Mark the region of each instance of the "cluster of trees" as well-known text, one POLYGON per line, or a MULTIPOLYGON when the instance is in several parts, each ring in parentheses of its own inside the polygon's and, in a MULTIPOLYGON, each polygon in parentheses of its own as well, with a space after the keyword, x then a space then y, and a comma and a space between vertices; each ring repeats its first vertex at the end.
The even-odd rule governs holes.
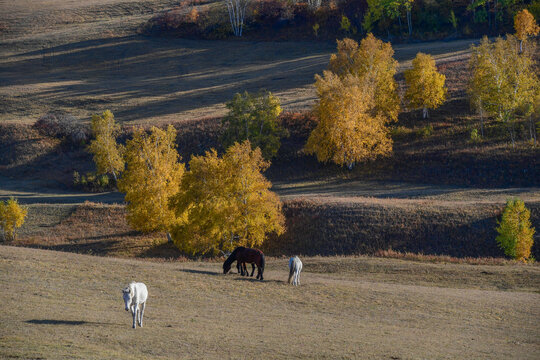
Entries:
MULTIPOLYGON (((397 62, 393 57, 394 52, 390 44, 375 38, 371 33, 359 43, 351 39, 337 40, 337 53, 331 56, 328 70, 323 72, 323 76, 316 75, 315 85, 319 99, 315 107, 315 111, 319 119, 319 123, 310 136, 305 147, 306 153, 316 155, 319 161, 325 162, 331 161, 340 165, 345 165, 351 169, 355 163, 373 159, 379 156, 384 156, 392 153, 392 140, 389 134, 389 124, 397 121, 401 106, 396 83, 397 62)), ((413 67, 404 74, 408 87, 405 95, 410 107, 423 109, 423 116, 427 117, 429 109, 437 108, 444 102, 446 95, 445 76, 437 72, 435 62, 430 55, 419 53, 413 61, 413 67)))
POLYGON ((293 1, 268 0, 258 5, 247 0, 226 0, 231 28, 235 36, 242 36, 244 23, 249 23, 251 28, 257 28, 250 17, 262 19, 272 18, 276 11, 280 20, 291 20, 291 24, 300 24, 305 20, 314 21, 315 37, 321 28, 328 28, 329 33, 335 36, 337 31, 344 35, 373 33, 390 38, 395 36, 428 38, 460 35, 469 36, 478 36, 482 34, 496 35, 511 31, 515 14, 526 8, 538 19, 540 15, 540 1, 512 0, 464 0, 460 1, 444 0, 435 1, 417 0, 347 0, 323 2, 319 0, 293 1), (309 11, 305 12, 302 3, 309 11))
POLYGON ((536 142, 536 134, 533 114, 539 111, 540 101, 540 84, 537 74, 534 56, 537 49, 534 42, 527 43, 524 49, 523 43, 527 41, 527 36, 537 34, 539 29, 531 15, 526 9, 516 16, 516 36, 511 35, 491 41, 485 36, 478 46, 473 46, 470 64, 472 74, 468 89, 472 106, 479 112, 481 120, 480 127, 482 136, 484 136, 484 115, 494 116, 502 122, 507 125, 513 146, 515 146, 516 135, 515 126, 516 120, 520 118, 528 118, 531 140, 536 142))
MULTIPOLYGON (((248 106, 242 111, 232 104, 260 99, 255 103, 275 107, 272 94, 268 93, 255 97, 238 95, 231 103, 228 124, 248 124, 246 132, 238 136, 247 138, 243 142, 234 142, 221 158, 213 148, 203 156, 194 156, 189 163, 189 169, 182 163, 176 148, 176 130, 171 124, 166 130, 154 127, 147 131, 141 128, 135 129, 132 138, 123 146, 116 141, 118 127, 111 112, 107 111, 101 116, 93 116, 92 127, 94 137, 88 149, 93 153, 98 174, 114 174, 118 179, 118 189, 124 193, 127 206, 127 220, 134 229, 145 232, 156 231, 165 231, 171 234, 174 244, 184 252, 192 255, 215 254, 221 250, 230 250, 239 245, 256 246, 263 242, 267 234, 273 232, 280 234, 285 230, 280 199, 270 190, 271 184, 261 173, 270 165, 263 157, 261 149, 252 145, 247 137, 252 136, 259 141, 264 149, 271 149, 262 139, 266 125, 273 129, 277 128, 257 105, 252 108, 248 106), (261 129, 257 137, 250 132, 250 121, 254 121, 261 129)), ((268 151, 269 157, 275 152, 268 151)), ((226 139, 233 138, 230 133, 226 139)), ((227 130, 234 133, 237 129, 227 130)))

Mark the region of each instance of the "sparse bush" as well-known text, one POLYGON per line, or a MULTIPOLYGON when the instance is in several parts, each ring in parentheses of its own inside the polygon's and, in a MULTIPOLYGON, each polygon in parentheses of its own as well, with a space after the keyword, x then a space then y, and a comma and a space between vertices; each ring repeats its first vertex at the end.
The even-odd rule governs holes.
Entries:
POLYGON ((525 206, 522 200, 517 199, 507 201, 506 205, 503 211, 502 220, 498 223, 499 225, 496 229, 499 234, 496 239, 498 244, 507 256, 520 261, 525 261, 529 260, 533 243, 533 237, 535 230, 531 225, 530 218, 530 211, 525 206))
POLYGON ((479 135, 478 129, 472 129, 470 133, 470 142, 473 143, 477 143, 481 142, 482 139, 480 133, 479 135))
POLYGON ((11 198, 4 202, 0 200, 0 226, 3 231, 3 236, 5 241, 10 241, 15 240, 16 233, 16 229, 22 226, 24 223, 28 210, 26 207, 19 205, 17 199, 11 198))
POLYGON ((78 120, 72 115, 60 113, 49 113, 39 118, 33 126, 41 134, 46 136, 58 138, 66 141, 74 145, 80 145, 86 143, 89 137, 89 130, 83 125, 78 123, 78 120))
POLYGON ((430 137, 433 133, 433 126, 430 124, 427 125, 417 130, 417 136, 422 138, 426 138, 430 137))
POLYGON ((74 171, 73 176, 73 186, 78 189, 91 192, 101 192, 113 190, 116 186, 116 182, 114 178, 110 178, 108 174, 104 174, 100 175, 92 172, 88 172, 85 174, 80 175, 78 171, 74 171))

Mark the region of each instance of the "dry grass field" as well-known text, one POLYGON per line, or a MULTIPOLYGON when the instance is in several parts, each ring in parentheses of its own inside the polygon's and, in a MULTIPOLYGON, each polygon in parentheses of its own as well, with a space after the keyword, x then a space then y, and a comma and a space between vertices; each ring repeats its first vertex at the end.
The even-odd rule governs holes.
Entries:
POLYGON ((305 358, 426 359, 466 358, 483 359, 537 359, 540 351, 539 333, 540 301, 540 269, 536 266, 484 266, 429 264, 363 257, 353 258, 305 258, 300 287, 286 286, 286 259, 269 259, 264 282, 253 281, 234 274, 221 275, 221 263, 177 262, 154 262, 97 257, 49 251, 1 246, 0 251, 0 301, 2 305, 0 316, 0 358, 13 359, 70 359, 263 358, 282 359, 305 358), (144 328, 131 329, 131 318, 124 310, 120 290, 131 279, 145 282, 150 290, 144 328))

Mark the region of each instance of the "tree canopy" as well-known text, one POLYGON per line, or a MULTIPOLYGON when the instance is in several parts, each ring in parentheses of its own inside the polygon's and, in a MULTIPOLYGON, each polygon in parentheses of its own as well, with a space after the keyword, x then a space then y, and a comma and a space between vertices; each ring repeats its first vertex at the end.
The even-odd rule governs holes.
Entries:
POLYGON ((91 141, 88 149, 93 155, 93 159, 96 165, 98 174, 112 174, 115 180, 117 180, 117 175, 124 170, 124 161, 122 157, 123 147, 116 142, 116 138, 120 130, 120 126, 115 122, 113 113, 107 109, 101 116, 97 115, 92 115, 91 125, 92 133, 96 139, 91 141))
POLYGON ((386 126, 388 119, 376 112, 372 111, 375 101, 375 95, 371 84, 367 78, 362 78, 349 74, 342 78, 329 71, 324 71, 322 77, 317 75, 315 84, 319 100, 315 107, 319 119, 319 123, 309 136, 305 149, 306 153, 316 155, 318 160, 322 162, 332 162, 352 168, 356 162, 373 159, 379 156, 389 154, 392 149, 392 141, 386 126))
POLYGON ((434 59, 428 54, 418 53, 412 63, 412 69, 406 70, 404 74, 408 87, 406 91, 405 96, 411 106, 415 108, 423 108, 423 118, 428 118, 428 109, 435 109, 444 103, 446 97, 445 76, 437 71, 434 59))
POLYGON ((253 148, 260 147, 264 159, 270 159, 276 155, 281 145, 281 138, 288 135, 287 131, 280 126, 278 118, 282 111, 278 97, 273 96, 270 92, 262 91, 254 95, 247 92, 242 93, 244 94, 237 93, 231 101, 226 104, 229 112, 222 121, 225 131, 222 138, 222 142, 225 149, 237 142, 241 142, 249 140, 253 148))
POLYGON ((179 220, 172 230, 172 237, 175 244, 181 251, 194 255, 215 254, 220 250, 229 251, 238 246, 260 246, 266 238, 266 234, 274 232, 280 235, 284 230, 284 218, 281 212, 281 203, 278 196, 269 190, 272 184, 261 174, 269 165, 262 157, 260 149, 252 150, 250 142, 234 143, 221 158, 213 148, 203 156, 193 156, 189 164, 189 169, 184 176, 180 189, 177 194, 171 197, 169 206, 179 220))
POLYGON ((184 164, 179 162, 179 157, 175 145, 176 129, 170 124, 166 131, 153 126, 148 133, 140 127, 135 130, 132 139, 127 142, 124 156, 126 164, 126 168, 119 182, 119 190, 125 193, 125 199, 127 203, 128 221, 135 229, 145 232, 157 230, 168 230, 176 220, 173 212, 168 207, 168 198, 177 193, 185 169, 184 164))

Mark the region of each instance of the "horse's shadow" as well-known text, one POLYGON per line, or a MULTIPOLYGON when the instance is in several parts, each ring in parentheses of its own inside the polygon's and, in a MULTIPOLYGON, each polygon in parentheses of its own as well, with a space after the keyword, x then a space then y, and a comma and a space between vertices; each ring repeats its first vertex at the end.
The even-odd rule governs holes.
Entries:
POLYGON ((200 274, 216 276, 221 275, 221 273, 204 270, 185 269, 180 269, 179 271, 185 272, 187 273, 200 274))
POLYGON ((101 322, 96 322, 77 320, 66 320, 46 319, 31 319, 33 320, 28 320, 24 322, 31 324, 44 325, 70 325, 74 326, 85 325, 117 325, 117 324, 101 322))
POLYGON ((262 280, 264 281, 259 280, 254 277, 237 277, 233 280, 238 281, 259 282, 264 283, 273 283, 280 284, 285 282, 286 281, 278 280, 262 280))

